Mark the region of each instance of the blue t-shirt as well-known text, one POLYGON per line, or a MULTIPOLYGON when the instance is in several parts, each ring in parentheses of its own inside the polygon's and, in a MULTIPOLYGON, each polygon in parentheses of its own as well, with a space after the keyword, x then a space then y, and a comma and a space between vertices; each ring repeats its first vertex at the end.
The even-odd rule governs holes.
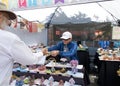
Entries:
POLYGON ((114 41, 114 44, 115 48, 119 48, 120 46, 120 41, 114 41))
POLYGON ((108 41, 99 41, 98 43, 101 48, 106 49, 109 47, 110 42, 108 41))

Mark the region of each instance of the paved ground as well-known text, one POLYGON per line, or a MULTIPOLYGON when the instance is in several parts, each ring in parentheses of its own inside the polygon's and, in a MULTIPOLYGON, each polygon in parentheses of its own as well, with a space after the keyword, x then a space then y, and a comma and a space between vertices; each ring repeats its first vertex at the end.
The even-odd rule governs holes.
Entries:
POLYGON ((89 74, 90 81, 90 85, 87 86, 98 86, 97 83, 98 76, 97 78, 97 76, 93 74, 89 74))

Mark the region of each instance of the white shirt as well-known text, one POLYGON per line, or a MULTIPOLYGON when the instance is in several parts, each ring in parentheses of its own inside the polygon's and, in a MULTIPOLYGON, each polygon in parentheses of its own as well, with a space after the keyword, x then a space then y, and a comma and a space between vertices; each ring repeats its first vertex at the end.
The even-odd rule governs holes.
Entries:
POLYGON ((0 30, 0 86, 9 86, 9 82, 11 77, 13 65, 14 61, 15 61, 24 65, 28 65, 37 64, 40 60, 43 55, 43 53, 41 52, 34 54, 32 52, 28 46, 16 35, 10 32, 4 30, 0 30))

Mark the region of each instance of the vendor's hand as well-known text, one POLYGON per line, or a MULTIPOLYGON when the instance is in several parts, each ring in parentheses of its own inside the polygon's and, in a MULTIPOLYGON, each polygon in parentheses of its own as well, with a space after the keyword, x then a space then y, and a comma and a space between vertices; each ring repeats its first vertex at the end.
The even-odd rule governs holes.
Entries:
POLYGON ((42 49, 43 55, 47 55, 48 53, 48 49, 46 48, 44 48, 42 49))
POLYGON ((55 51, 51 51, 51 56, 56 56, 60 53, 59 52, 58 50, 53 50, 55 51))

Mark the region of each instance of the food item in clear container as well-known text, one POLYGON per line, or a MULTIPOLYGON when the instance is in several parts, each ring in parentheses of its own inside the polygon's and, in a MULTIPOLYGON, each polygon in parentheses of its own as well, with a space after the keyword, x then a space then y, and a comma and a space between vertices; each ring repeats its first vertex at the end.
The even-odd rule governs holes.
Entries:
POLYGON ((44 65, 40 65, 39 67, 38 65, 38 70, 42 71, 46 70, 46 66, 44 65))
POLYGON ((31 70, 36 69, 36 65, 30 65, 28 66, 29 70, 31 70))
POLYGON ((118 76, 120 76, 120 69, 118 69, 117 72, 118 76))
POLYGON ((113 60, 119 60, 119 56, 118 58, 116 54, 113 54, 113 60))
POLYGON ((113 59, 114 61, 117 57, 116 54, 113 54, 113 59))
POLYGON ((111 60, 111 58, 106 55, 104 57, 103 55, 103 60, 111 60))
POLYGON ((63 67, 60 71, 61 73, 65 73, 66 71, 65 67, 64 69, 63 67))
POLYGON ((61 80, 60 79, 59 84, 58 86, 64 86, 64 82, 65 81, 61 80))

